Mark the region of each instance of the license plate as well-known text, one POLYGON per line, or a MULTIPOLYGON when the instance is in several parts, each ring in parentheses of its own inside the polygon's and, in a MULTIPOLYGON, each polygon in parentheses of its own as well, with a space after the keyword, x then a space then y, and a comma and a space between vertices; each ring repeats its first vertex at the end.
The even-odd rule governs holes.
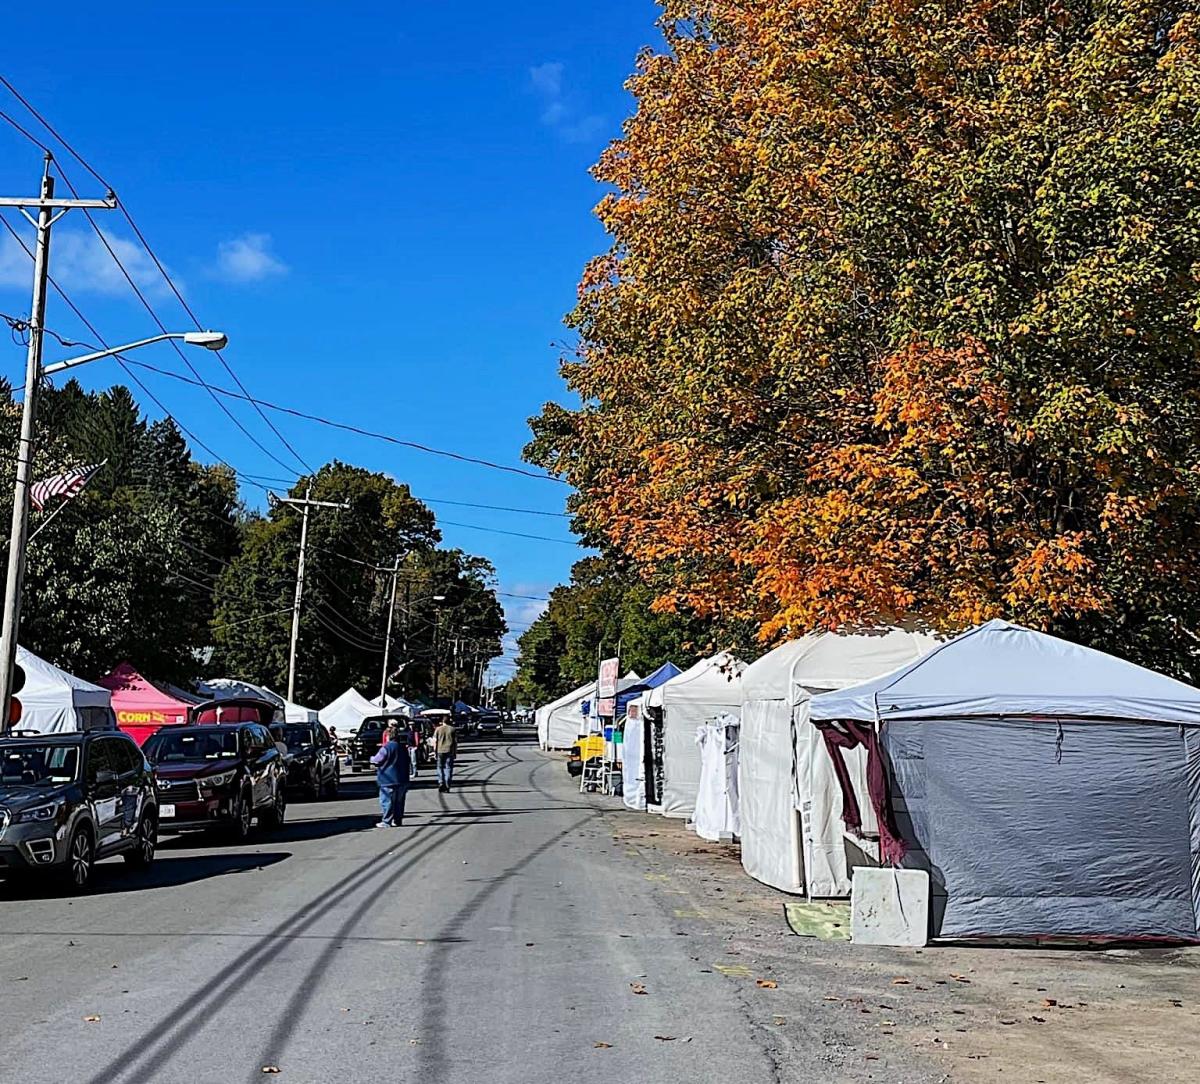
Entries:
POLYGON ((160 818, 175 818, 175 806, 172 804, 164 804, 159 806, 159 812, 160 818))

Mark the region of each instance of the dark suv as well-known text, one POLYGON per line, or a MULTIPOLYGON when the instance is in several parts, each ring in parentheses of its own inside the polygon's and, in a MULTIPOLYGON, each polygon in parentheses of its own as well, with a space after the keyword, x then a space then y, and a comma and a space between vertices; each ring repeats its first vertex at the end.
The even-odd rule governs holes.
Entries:
POLYGON ((154 858, 157 835, 157 804, 151 767, 130 737, 113 731, 46 735, 17 731, 0 740, 0 873, 9 877, 39 870, 53 871, 75 892, 88 887, 96 860, 120 853, 134 866, 148 866, 154 858))
POLYGON ((166 832, 217 827, 226 830, 237 840, 248 838, 255 816, 263 827, 277 827, 283 823, 286 807, 285 762, 265 724, 251 722, 219 724, 202 724, 163 728, 146 741, 142 749, 154 768, 158 787, 160 828, 166 832))
POLYGON ((340 764, 328 731, 321 724, 301 723, 285 723, 278 728, 290 755, 287 767, 287 785, 300 789, 313 800, 323 796, 336 797, 340 786, 340 764))
POLYGON ((394 716, 381 715, 364 719, 356 732, 349 741, 349 747, 352 771, 366 771, 370 766, 370 761, 380 748, 384 731, 387 725, 393 722, 405 722, 394 716))

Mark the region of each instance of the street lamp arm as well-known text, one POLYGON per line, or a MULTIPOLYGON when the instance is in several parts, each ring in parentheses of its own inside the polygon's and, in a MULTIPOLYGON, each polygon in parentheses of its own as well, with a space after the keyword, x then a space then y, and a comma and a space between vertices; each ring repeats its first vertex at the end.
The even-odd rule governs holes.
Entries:
POLYGON ((217 332, 176 332, 161 334, 126 344, 105 349, 42 367, 42 375, 49 376, 97 360, 124 353, 149 345, 168 340, 183 340, 191 345, 199 345, 212 350, 222 349, 227 343, 226 336, 217 332))

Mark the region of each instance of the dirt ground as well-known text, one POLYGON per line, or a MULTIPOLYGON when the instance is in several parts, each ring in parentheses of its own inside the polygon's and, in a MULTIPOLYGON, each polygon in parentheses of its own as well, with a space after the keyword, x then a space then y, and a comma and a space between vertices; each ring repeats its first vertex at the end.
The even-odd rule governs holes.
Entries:
POLYGON ((824 1043, 832 1081, 1011 1081, 1052 1084, 1200 1081, 1200 948, 1003 948, 932 946, 920 950, 870 947, 794 935, 783 913, 787 896, 751 880, 742 870, 737 844, 703 842, 681 821, 626 811, 618 799, 586 798, 608 809, 601 831, 610 832, 617 854, 641 865, 681 923, 699 924, 727 941, 726 961, 711 965, 730 980, 747 985, 747 1001, 781 1052, 796 1043, 824 1043))

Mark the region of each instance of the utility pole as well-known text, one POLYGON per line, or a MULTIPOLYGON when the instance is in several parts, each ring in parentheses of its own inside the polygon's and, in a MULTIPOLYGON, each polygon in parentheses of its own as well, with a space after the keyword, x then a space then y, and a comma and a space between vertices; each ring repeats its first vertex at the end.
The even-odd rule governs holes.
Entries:
POLYGON ((54 224, 71 208, 115 209, 116 196, 110 191, 103 200, 54 200, 54 178, 50 172, 52 156, 46 152, 39 198, 0 197, 0 207, 16 207, 36 229, 33 284, 22 418, 16 467, 15 486, 2 622, 0 626, 0 732, 7 731, 11 718, 11 701, 20 622, 30 503, 30 489, 34 452, 34 431, 38 390, 43 376, 42 361, 51 231, 54 224), (36 220, 28 211, 37 208, 36 220))
POLYGON ((434 632, 434 649, 433 670, 432 697, 436 700, 438 696, 438 691, 440 672, 440 646, 441 610, 435 615, 434 632))
MULTIPOLYGON (((400 568, 400 559, 398 555, 394 560, 393 567, 391 571, 391 590, 384 650, 380 697, 380 709, 385 711, 386 690, 389 673, 389 658, 398 582, 398 575, 400 568)), ((406 584, 406 600, 408 593, 407 582, 406 584)))
POLYGON ((305 577, 307 534, 310 510, 314 507, 322 507, 346 510, 350 507, 347 503, 316 501, 311 499, 312 483, 309 482, 304 499, 280 498, 280 503, 303 508, 300 546, 297 567, 296 586, 292 618, 289 659, 287 700, 294 703, 295 695, 296 659, 299 631, 299 626, 305 577))

